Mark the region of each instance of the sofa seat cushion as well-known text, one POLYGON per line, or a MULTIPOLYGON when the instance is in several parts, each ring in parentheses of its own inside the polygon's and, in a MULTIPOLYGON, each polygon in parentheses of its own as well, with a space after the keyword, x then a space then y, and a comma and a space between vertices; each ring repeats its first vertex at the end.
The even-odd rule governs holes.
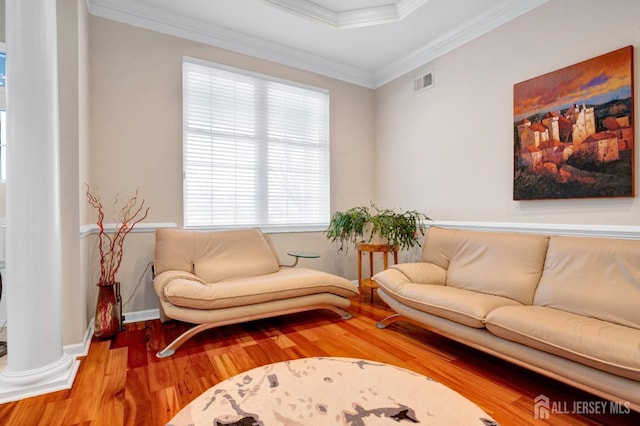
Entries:
POLYGON ((486 328, 494 335, 516 342, 614 374, 636 380, 640 380, 640 330, 551 308, 536 306, 508 306, 496 309, 487 315, 486 328))
POLYGON ((415 309, 475 328, 483 328, 486 315, 493 310, 501 306, 515 305, 520 306, 519 302, 508 298, 464 289, 439 285, 406 283, 398 286, 389 286, 377 281, 381 288, 391 297, 415 309))
POLYGON ((321 293, 329 293, 344 297, 351 297, 358 294, 357 290, 353 283, 343 278, 320 271, 303 268, 284 268, 277 272, 260 276, 241 278, 235 280, 212 283, 206 283, 196 278, 185 278, 184 274, 168 279, 161 274, 156 277, 156 292, 165 300, 177 306, 198 309, 219 309, 260 303, 321 293))

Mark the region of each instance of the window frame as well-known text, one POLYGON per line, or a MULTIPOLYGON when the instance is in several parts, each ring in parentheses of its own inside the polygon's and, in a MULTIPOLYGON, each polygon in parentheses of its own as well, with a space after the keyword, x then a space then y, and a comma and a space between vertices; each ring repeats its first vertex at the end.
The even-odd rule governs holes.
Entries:
MULTIPOLYGON (((331 190, 330 167, 330 155, 331 151, 330 140, 330 92, 326 89, 247 70, 184 55, 182 59, 183 75, 182 87, 183 95, 182 111, 183 125, 182 154, 183 169, 182 173, 183 183, 182 187, 183 191, 183 226, 188 229, 203 230, 212 230, 234 228, 245 228, 258 227, 265 232, 316 232, 326 230, 330 220, 331 190), (256 224, 238 225, 234 224, 226 225, 187 225, 186 209, 187 205, 187 136, 188 130, 186 112, 184 108, 185 101, 184 92, 186 81, 186 74, 184 70, 185 63, 194 64, 261 80, 317 92, 326 96, 325 112, 326 122, 326 149, 326 205, 322 207, 327 211, 321 223, 313 224, 256 224)), ((263 204, 261 208, 266 208, 267 204, 263 204)))

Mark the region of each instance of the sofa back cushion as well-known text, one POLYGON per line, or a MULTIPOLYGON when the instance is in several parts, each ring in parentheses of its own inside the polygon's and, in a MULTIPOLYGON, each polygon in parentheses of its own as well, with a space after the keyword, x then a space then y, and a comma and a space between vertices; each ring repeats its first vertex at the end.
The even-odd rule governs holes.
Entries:
POLYGON ((640 329, 640 241, 608 238, 596 238, 551 236, 548 252, 542 277, 534 298, 534 304, 558 309, 618 324, 640 329))
POLYGON ((171 270, 193 273, 193 249, 195 237, 193 231, 174 229, 158 228, 155 232, 154 270, 157 275, 163 272, 171 270))
POLYGON ((258 228, 205 232, 170 229, 157 229, 156 234, 155 265, 156 272, 160 273, 169 270, 181 270, 193 273, 207 283, 212 283, 239 278, 249 277, 277 272, 279 268, 277 257, 268 241, 258 228))
POLYGON ((447 270, 446 285, 459 288, 510 298, 524 304, 531 304, 542 272, 549 237, 545 235, 503 232, 495 232, 456 230, 431 227, 426 236, 422 257, 423 261, 437 264, 447 270))
POLYGON ((424 262, 434 264, 446 270, 448 269, 452 250, 452 246, 454 243, 454 237, 458 234, 458 230, 446 229, 433 226, 428 228, 423 245, 421 260, 424 262))

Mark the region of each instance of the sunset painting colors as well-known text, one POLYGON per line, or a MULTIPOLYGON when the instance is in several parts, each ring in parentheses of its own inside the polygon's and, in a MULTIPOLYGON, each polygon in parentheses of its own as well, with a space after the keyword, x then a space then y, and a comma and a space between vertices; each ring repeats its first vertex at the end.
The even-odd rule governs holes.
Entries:
POLYGON ((632 81, 631 64, 632 46, 623 48, 577 64, 519 83, 514 86, 514 115, 516 121, 536 114, 554 111, 564 110, 575 104, 602 104, 617 99, 630 98, 632 89, 632 81))
POLYGON ((634 193, 634 158, 633 45, 534 78, 514 85, 514 178, 513 195, 515 200, 609 197, 632 197, 634 193))

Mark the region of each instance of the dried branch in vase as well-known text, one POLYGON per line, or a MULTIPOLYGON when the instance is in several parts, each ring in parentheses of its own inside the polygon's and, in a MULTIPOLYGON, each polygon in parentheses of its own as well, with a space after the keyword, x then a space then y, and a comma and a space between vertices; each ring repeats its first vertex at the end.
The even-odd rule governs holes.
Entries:
POLYGON ((138 191, 132 197, 118 209, 118 207, 122 202, 118 194, 113 202, 114 219, 116 222, 112 235, 105 231, 104 220, 105 216, 102 202, 99 196, 91 192, 89 185, 86 185, 86 195, 89 205, 96 209, 98 214, 97 223, 99 230, 100 277, 98 285, 106 285, 116 283, 116 276, 122 260, 124 243, 126 237, 134 228, 139 223, 147 217, 149 211, 149 207, 145 207, 145 200, 138 197, 138 191))

